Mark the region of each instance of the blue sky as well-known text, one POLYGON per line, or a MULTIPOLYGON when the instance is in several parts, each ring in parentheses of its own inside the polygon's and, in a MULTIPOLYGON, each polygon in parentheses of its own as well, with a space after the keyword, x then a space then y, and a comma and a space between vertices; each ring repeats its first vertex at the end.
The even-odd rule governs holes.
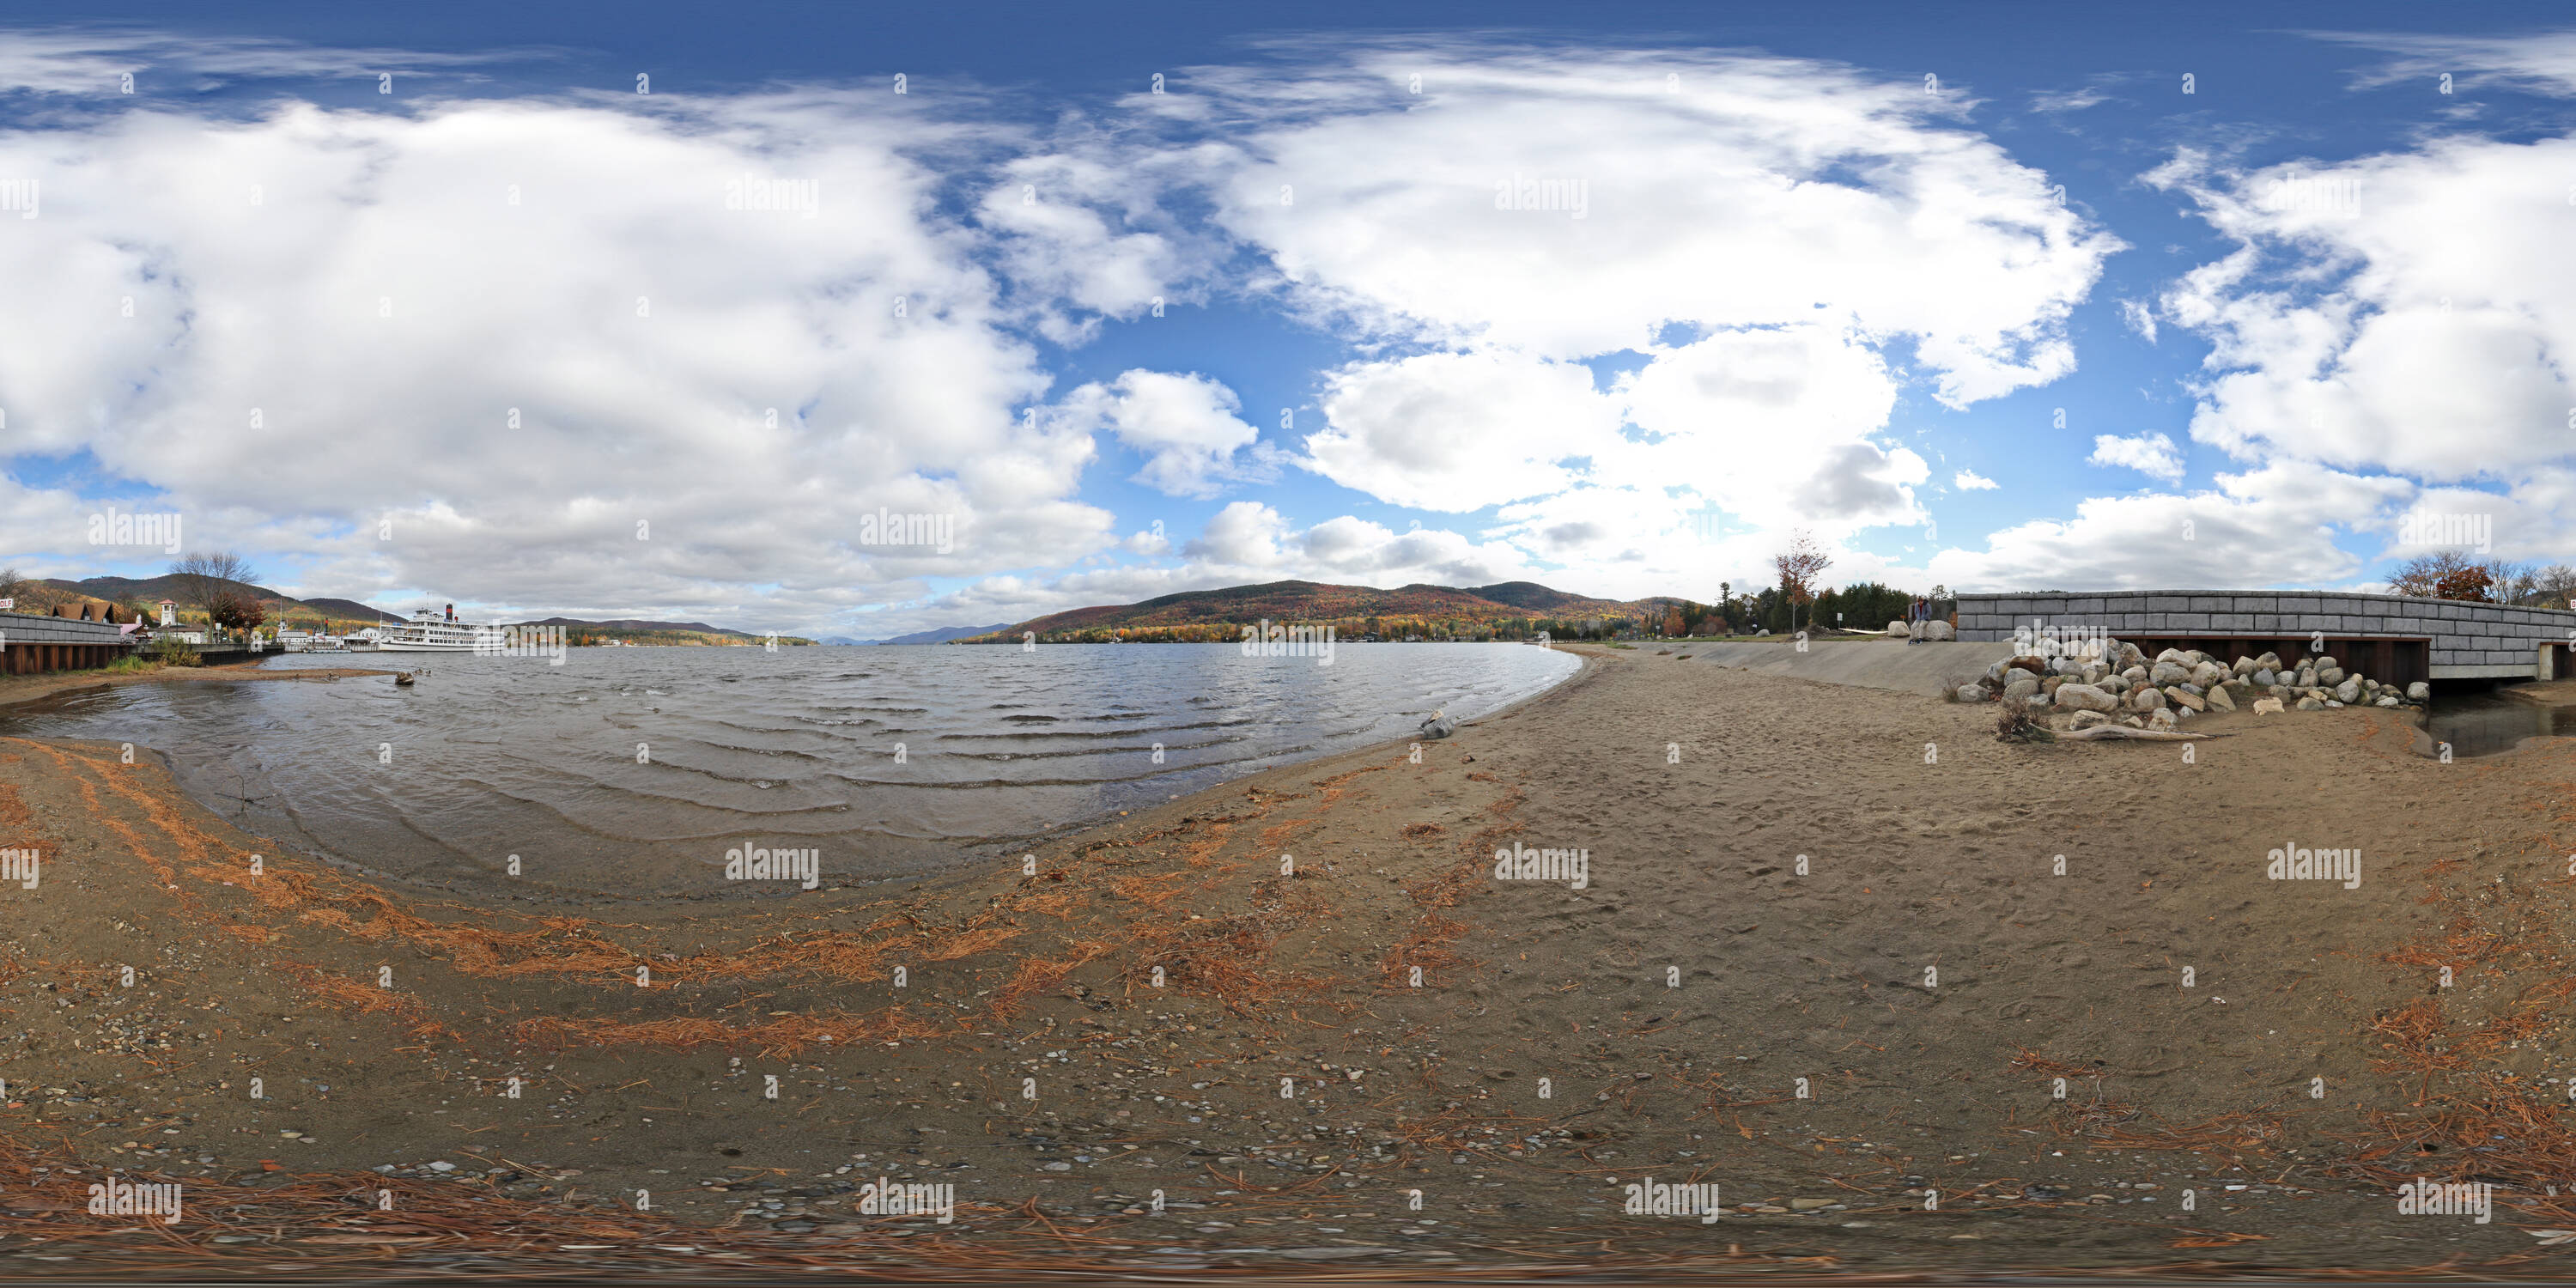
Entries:
POLYGON ((234 548, 287 591, 518 614, 657 616, 860 638, 1281 577, 1383 585, 1528 579, 1610 597, 1746 588, 1800 531, 1835 552, 1829 579, 1962 588, 2373 584, 2435 534, 2507 559, 2569 560, 2576 506, 2575 282, 2576 41, 2537 6, 1978 6, 1961 17, 1891 4, 1541 6, 228 5, 15 6, 0 42, 0 382, 0 557, 41 576, 158 573, 169 556, 93 522, 119 511, 178 514, 188 548, 234 548))

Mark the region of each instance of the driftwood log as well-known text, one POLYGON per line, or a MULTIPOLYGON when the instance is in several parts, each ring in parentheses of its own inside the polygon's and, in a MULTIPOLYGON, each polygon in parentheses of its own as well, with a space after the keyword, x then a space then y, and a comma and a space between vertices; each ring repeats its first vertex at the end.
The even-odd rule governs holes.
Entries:
POLYGON ((2141 730, 2119 725, 2101 725, 2078 731, 2061 731, 2054 734, 2057 741, 2126 740, 2174 741, 2187 741, 2232 736, 2227 733, 2189 733, 2141 730))

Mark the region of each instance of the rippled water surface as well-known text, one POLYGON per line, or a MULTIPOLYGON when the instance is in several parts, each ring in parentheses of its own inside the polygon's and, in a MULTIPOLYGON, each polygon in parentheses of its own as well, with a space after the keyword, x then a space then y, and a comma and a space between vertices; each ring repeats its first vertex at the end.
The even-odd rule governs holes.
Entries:
POLYGON ((726 849, 743 845, 817 848, 825 883, 935 870, 969 845, 1035 836, 1290 761, 1407 736, 1433 708, 1471 719, 1541 690, 1577 669, 1575 657, 1534 647, 1491 644, 1339 645, 1329 667, 1312 658, 1245 658, 1234 644, 1158 646, 697 648, 570 649, 562 667, 528 658, 362 654, 273 658, 267 668, 380 667, 423 672, 408 690, 379 675, 326 682, 135 683, 0 712, 0 734, 128 741, 164 752, 189 793, 249 831, 393 877, 488 890, 519 855, 521 888, 643 894, 741 893, 719 878, 726 849))

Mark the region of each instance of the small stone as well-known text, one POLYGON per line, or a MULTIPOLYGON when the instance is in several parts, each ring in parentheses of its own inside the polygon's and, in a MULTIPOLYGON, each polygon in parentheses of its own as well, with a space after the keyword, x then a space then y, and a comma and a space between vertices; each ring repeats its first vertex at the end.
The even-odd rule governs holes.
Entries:
POLYGON ((2269 689, 2280 683, 2277 674, 2268 667, 2258 667, 2251 675, 2252 683, 2258 687, 2269 689))
POLYGON ((2210 688, 2206 696, 2207 706, 2222 711, 2234 711, 2237 705, 2225 685, 2210 688))
POLYGON ((1835 1200, 1819 1198, 1794 1198, 1789 1201, 1789 1207, 1794 1211, 1810 1211, 1835 1205, 1835 1200))
POLYGON ((2421 702, 2429 700, 2429 685, 2421 680, 2409 684, 2406 689, 2406 696, 2409 700, 2421 702))
POLYGON ((2069 724, 2070 731, 2080 731, 2101 725, 2112 723, 2112 718, 2103 712, 2095 710, 2083 710, 2075 713, 2069 724))
POLYGON ((2296 704, 2296 709, 2302 711, 2310 711, 2321 710, 2325 708, 2325 704, 2314 697, 2301 697, 2296 704))
POLYGON ((2165 696, 2160 690, 2150 687, 2142 687, 2130 696, 2130 705, 2135 711, 2144 712, 2162 709, 2165 705, 2165 696))

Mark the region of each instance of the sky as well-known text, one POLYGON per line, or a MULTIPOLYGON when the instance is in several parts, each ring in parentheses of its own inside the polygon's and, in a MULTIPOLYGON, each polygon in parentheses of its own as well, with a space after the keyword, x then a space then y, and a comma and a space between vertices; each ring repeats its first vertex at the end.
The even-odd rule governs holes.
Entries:
POLYGON ((1802 533, 1833 556, 1825 581, 1960 590, 2302 586, 2367 589, 2434 548, 2540 563, 2576 560, 2576 18, 2540 5, 1980 5, 1947 14, 1912 4, 683 4, 35 4, 0 17, 0 561, 36 577, 157 576, 180 549, 239 552, 278 590, 494 618, 649 617, 857 640, 1285 578, 1387 587, 1528 580, 1611 599, 1752 590, 1802 533))

